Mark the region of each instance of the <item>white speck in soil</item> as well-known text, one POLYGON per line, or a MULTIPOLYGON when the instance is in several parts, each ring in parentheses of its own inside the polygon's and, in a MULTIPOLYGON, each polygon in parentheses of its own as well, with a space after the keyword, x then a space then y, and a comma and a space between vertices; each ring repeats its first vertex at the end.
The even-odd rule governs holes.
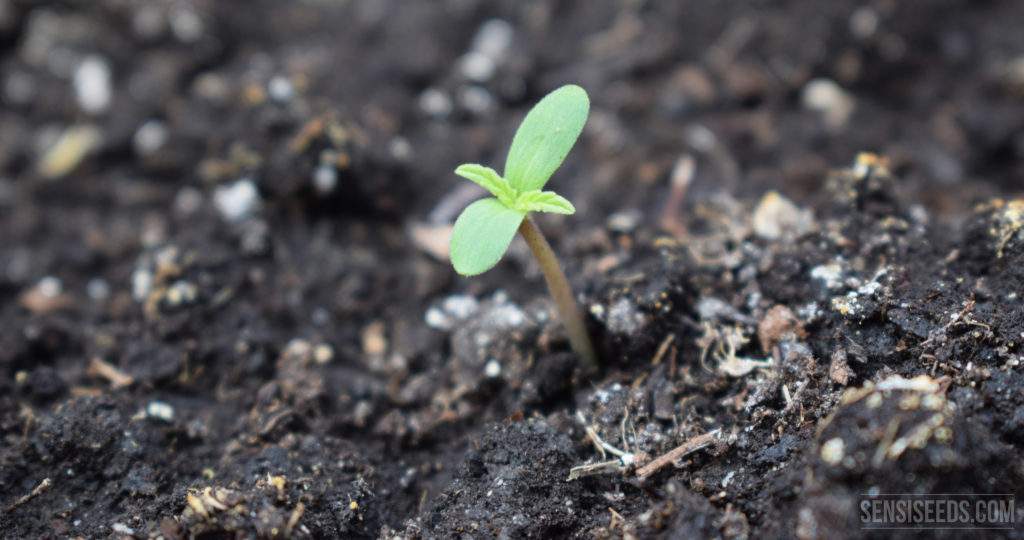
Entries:
POLYGON ((166 294, 166 298, 170 306, 177 306, 183 304, 195 302, 198 292, 196 285, 184 280, 178 280, 171 285, 166 294))
POLYGON ((628 209, 630 210, 619 211, 614 213, 606 219, 605 226, 611 231, 619 233, 628 234, 635 230, 639 222, 641 215, 640 211, 636 209, 628 209))
POLYGON ((99 302, 105 300, 109 297, 111 290, 109 283, 105 280, 101 278, 93 278, 86 284, 86 294, 91 300, 99 302))
POLYGON ((830 79, 818 78, 811 81, 805 85, 801 97, 802 104, 805 109, 818 113, 821 117, 824 125, 830 132, 835 133, 841 132, 846 128, 848 121, 854 110, 856 105, 855 99, 839 85, 830 79))
POLYGON ((448 318, 440 308, 434 307, 429 307, 425 314, 424 319, 425 323, 428 327, 440 330, 445 330, 449 328, 448 323, 448 318))
POLYGON ((175 211, 183 216, 191 216, 200 210, 203 204, 203 196, 200 190, 191 186, 187 186, 180 189, 175 196, 173 203, 173 207, 175 211))
POLYGON ((411 144, 405 137, 399 136, 395 136, 388 141, 388 151, 392 158, 400 162, 405 162, 410 160, 413 156, 413 149, 411 144))
POLYGON ((315 361, 320 364, 328 364, 334 357, 334 350, 330 345, 324 344, 319 344, 314 347, 313 356, 315 361))
POLYGON ((634 302, 628 298, 620 298, 608 309, 608 319, 606 324, 610 332, 619 335, 635 335, 641 330, 645 322, 645 317, 637 308, 634 302))
POLYGON ((151 270, 147 268, 143 268, 139 267, 134 270, 132 274, 132 295, 135 300, 141 302, 147 298, 152 284, 153 276, 151 270))
POLYGON ((449 116, 452 110, 452 103, 450 98, 442 91, 434 88, 428 88, 419 95, 418 102, 420 108, 427 114, 434 117, 443 118, 449 116))
POLYGON ((202 21, 199 15, 192 6, 184 2, 180 2, 173 5, 169 12, 169 21, 172 32, 177 39, 184 43, 193 43, 199 40, 202 36, 204 30, 202 21))
POLYGON ((165 402, 153 400, 146 405, 146 416, 152 418, 158 419, 165 422, 170 423, 174 421, 175 412, 174 407, 165 402))
POLYGON ((63 284, 59 278, 52 276, 46 276, 39 281, 37 285, 37 289, 42 296, 46 298, 54 298, 60 295, 63 291, 63 284))
POLYGON ((493 76, 496 70, 496 65, 488 56, 476 51, 470 51, 462 56, 459 61, 459 68, 462 75, 466 78, 472 81, 481 83, 489 81, 493 76))
POLYGON ((500 363, 495 359, 489 359, 485 365, 484 372, 485 376, 489 378, 496 378, 500 376, 502 368, 500 363))
POLYGON ((229 222, 238 222, 252 214, 260 206, 260 198, 257 188, 251 180, 244 178, 228 186, 220 186, 216 188, 213 199, 214 203, 224 219, 229 222))
POLYGON ((280 76, 275 76, 268 82, 267 89, 268 95, 270 99, 278 103, 286 103, 291 100, 294 95, 294 87, 288 77, 280 76))
POLYGON ((505 57, 514 37, 514 28, 505 20, 494 18, 486 21, 482 24, 473 38, 472 49, 497 62, 505 57))
POLYGON ((97 115, 106 112, 110 107, 112 100, 111 67, 109 61, 102 56, 93 54, 85 57, 74 72, 73 81, 78 105, 85 113, 97 115))
POLYGON ((446 314, 459 319, 465 319, 475 313, 479 307, 479 302, 475 297, 468 295, 451 295, 443 301, 442 306, 446 314))
POLYGON ((337 184, 338 177, 337 170, 333 166, 326 164, 320 164, 314 170, 312 174, 312 183, 316 192, 321 195, 327 195, 334 191, 337 184))
POLYGON ((313 324, 319 326, 323 326, 327 325, 330 321, 330 314, 328 310, 321 307, 317 307, 312 311, 311 316, 311 320, 313 324))
POLYGON ((843 278, 841 265, 836 263, 816 266, 811 269, 810 276, 813 279, 822 281, 828 290, 837 290, 843 287, 843 278))
POLYGON ((470 85, 459 89, 458 98, 459 105, 464 109, 474 114, 483 114, 490 108, 492 101, 491 94, 483 87, 476 85, 470 85))
POLYGON ((831 466, 838 465, 844 457, 845 449, 845 444, 842 438, 836 437, 829 440, 822 446, 821 453, 822 460, 827 464, 831 466))
POLYGON ((143 123, 136 131, 133 136, 132 141, 133 150, 140 156, 148 156, 161 149, 168 139, 168 130, 165 124, 161 120, 152 119, 143 123))

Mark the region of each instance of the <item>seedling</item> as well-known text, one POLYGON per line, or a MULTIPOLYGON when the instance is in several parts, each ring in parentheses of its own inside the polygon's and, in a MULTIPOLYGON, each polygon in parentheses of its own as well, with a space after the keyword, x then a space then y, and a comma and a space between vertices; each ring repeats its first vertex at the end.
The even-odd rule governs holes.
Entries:
POLYGON ((456 272, 466 276, 481 274, 494 266, 506 252, 517 230, 526 241, 540 265, 551 293, 556 302, 572 347, 587 369, 597 368, 596 357, 582 314, 563 271, 552 249, 530 216, 530 212, 539 211, 573 215, 575 209, 569 201, 554 192, 542 190, 552 174, 563 161, 579 136, 588 116, 589 102, 586 92, 577 85, 566 85, 548 94, 531 109, 515 134, 506 162, 504 177, 489 167, 477 164, 464 164, 455 169, 457 174, 482 186, 495 196, 482 199, 469 205, 456 220, 450 242, 450 257, 456 272))

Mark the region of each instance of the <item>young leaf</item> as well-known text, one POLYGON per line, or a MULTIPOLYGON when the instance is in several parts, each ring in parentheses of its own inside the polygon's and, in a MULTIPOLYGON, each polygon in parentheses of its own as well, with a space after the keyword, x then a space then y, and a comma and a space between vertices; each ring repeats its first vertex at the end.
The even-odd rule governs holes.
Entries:
POLYGON ((548 191, 533 190, 519 195, 515 202, 515 208, 525 212, 540 211, 561 214, 575 214, 575 209, 569 201, 554 192, 548 191))
POLYGON ((520 193, 542 189, 558 166, 562 163, 582 131, 589 112, 589 100, 585 91, 577 85, 565 85, 547 95, 531 109, 515 134, 505 165, 505 177, 514 190, 520 193))
POLYGON ((482 273, 493 267, 502 258, 526 213, 512 208, 493 198, 486 198, 475 202, 466 208, 458 218, 454 226, 450 242, 450 257, 456 271, 461 275, 470 276, 482 273))
POLYGON ((507 205, 511 206, 514 199, 514 192, 506 179, 502 177, 492 168, 477 164, 462 164, 455 171, 456 174, 474 182, 488 190, 492 194, 507 205))

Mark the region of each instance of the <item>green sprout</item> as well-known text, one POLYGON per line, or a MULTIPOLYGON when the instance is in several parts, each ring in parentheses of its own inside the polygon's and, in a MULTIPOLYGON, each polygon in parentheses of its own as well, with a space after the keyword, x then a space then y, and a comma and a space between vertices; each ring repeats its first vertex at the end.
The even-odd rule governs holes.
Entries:
POLYGON ((515 134, 506 162, 504 177, 489 167, 477 164, 464 164, 455 169, 457 174, 482 186, 495 196, 479 200, 469 205, 456 220, 450 242, 450 257, 456 272, 466 276, 481 274, 496 265, 507 250, 517 230, 525 240, 539 263, 562 318, 572 347, 588 370, 597 368, 596 356, 582 314, 563 271, 553 251, 529 214, 535 211, 569 214, 575 213, 575 209, 569 201, 554 192, 542 190, 552 174, 564 160, 581 133, 589 112, 589 102, 586 92, 577 85, 565 85, 548 94, 531 109, 515 134))

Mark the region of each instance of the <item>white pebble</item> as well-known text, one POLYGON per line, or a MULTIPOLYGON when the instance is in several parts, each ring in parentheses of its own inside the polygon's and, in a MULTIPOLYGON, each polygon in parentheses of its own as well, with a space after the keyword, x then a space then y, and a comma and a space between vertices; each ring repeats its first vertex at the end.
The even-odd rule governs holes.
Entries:
POLYGON ((497 378, 501 373, 501 364, 495 359, 491 359, 486 362, 484 369, 484 373, 486 377, 491 378, 497 378))
POLYGON ((313 350, 313 356, 315 361, 319 364, 325 364, 330 362, 334 357, 334 350, 330 345, 324 344, 317 344, 313 350))
POLYGON ((111 291, 109 283, 105 280, 101 278, 93 278, 86 284, 86 293, 89 298, 94 301, 102 301, 109 297, 111 291))
POLYGON ((450 99, 446 94, 439 90, 434 88, 428 88, 421 93, 418 99, 419 106, 427 115, 438 117, 446 117, 452 112, 452 104, 450 99))
POLYGON ((78 66, 73 75, 73 85, 76 93, 76 97, 79 107, 85 112, 91 114, 101 114, 107 111, 112 101, 111 67, 108 61, 102 56, 93 54, 86 56, 78 66))
POLYGON ((469 111, 475 114, 481 114, 487 111, 491 107, 492 99, 491 95, 484 87, 473 85, 460 89, 458 98, 460 106, 469 111))
POLYGON ((165 402, 159 401, 150 401, 146 407, 146 415, 151 418, 155 418, 169 423, 173 421, 175 413, 174 407, 165 402))
POLYGON ((470 80, 481 83, 489 81, 493 76, 496 70, 496 66, 493 60, 487 56, 477 51, 470 51, 462 56, 459 61, 459 67, 463 76, 470 80))
POLYGON ((443 302, 442 307, 447 314, 459 319, 466 319, 478 309, 479 303, 475 297, 468 295, 453 295, 446 298, 443 302))
POLYGON ((63 291, 63 286, 61 281, 59 278, 52 276, 47 276, 38 281, 37 288, 40 294, 46 298, 54 298, 60 295, 63 291))
POLYGON ((495 18, 487 20, 481 25, 473 39, 472 49, 486 56, 495 62, 499 62, 505 57, 514 37, 514 30, 511 24, 504 20, 495 18))
POLYGON ((174 199, 173 206, 176 211, 186 216, 191 215, 197 212, 201 209, 203 202, 203 196, 200 190, 191 186, 185 186, 179 190, 174 199))
POLYGON ((425 323, 428 327, 440 330, 445 330, 449 329, 449 318, 442 310, 436 307, 431 307, 425 312, 424 319, 425 323))
POLYGON ((251 215, 260 206, 260 197, 255 184, 250 179, 242 179, 229 186, 220 186, 216 188, 213 199, 216 207, 226 221, 231 222, 238 222, 251 215))
POLYGON ((294 94, 294 87, 289 79, 283 76, 275 76, 269 81, 267 90, 269 98, 279 103, 284 103, 290 100, 294 94))
POLYGON ((320 164, 313 170, 312 177, 312 183, 316 192, 321 195, 327 195, 334 191, 337 185, 338 177, 336 168, 327 164, 320 164))
POLYGON ((829 79, 817 78, 807 83, 803 90, 801 98, 804 108, 821 114, 826 128, 833 132, 843 130, 855 108, 855 99, 835 82, 829 79))
POLYGON ((177 3, 170 8, 169 13, 169 21, 172 31, 176 38, 185 43, 192 43, 198 40, 202 36, 203 30, 203 23, 200 17, 192 7, 186 3, 177 3))
POLYGON ((169 305, 174 306, 182 304, 191 303, 195 301, 198 295, 198 289, 196 285, 184 280, 178 280, 172 284, 167 291, 166 297, 169 305))
POLYGON ((135 132, 132 139, 133 148, 136 153, 143 156, 149 155, 159 150, 166 142, 168 138, 168 130, 165 124, 161 120, 152 119, 143 123, 135 132))
POLYGON ((147 268, 136 268, 132 274, 132 295, 135 300, 141 302, 147 299, 149 294, 153 279, 152 272, 147 268))

